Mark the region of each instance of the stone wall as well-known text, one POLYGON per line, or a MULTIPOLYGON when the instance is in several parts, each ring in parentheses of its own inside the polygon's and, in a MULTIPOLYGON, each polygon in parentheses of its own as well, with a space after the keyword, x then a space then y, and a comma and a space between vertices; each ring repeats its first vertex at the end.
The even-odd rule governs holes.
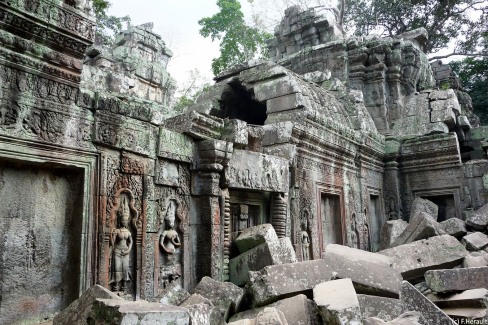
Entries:
POLYGON ((387 219, 409 219, 411 202, 417 197, 432 198, 443 210, 441 218, 462 217, 486 203, 486 129, 471 124, 458 91, 433 89, 433 75, 420 48, 425 35, 420 30, 398 38, 343 39, 331 11, 289 9, 270 44, 275 62, 251 61, 228 70, 182 114, 176 115, 169 107, 175 85, 165 68, 172 54, 150 24, 132 27, 118 36, 112 48, 93 46, 93 24, 89 3, 18 1, 0 2, 0 194, 2 198, 0 238, 14 239, 0 242, 7 262, 0 265, 2 300, 0 322, 14 320, 32 322, 51 317, 89 287, 99 283, 125 299, 158 301, 179 286, 191 290, 205 275, 220 281, 229 281, 229 260, 238 254, 233 240, 247 227, 270 222, 279 237, 290 237, 299 260, 323 258, 325 245, 335 243, 372 251, 378 250, 381 226, 387 219), (25 287, 43 287, 39 275, 48 274, 50 290, 43 292, 25 287), (8 307, 29 294, 22 311, 8 307), (48 268, 35 265, 49 259, 57 264, 48 268))

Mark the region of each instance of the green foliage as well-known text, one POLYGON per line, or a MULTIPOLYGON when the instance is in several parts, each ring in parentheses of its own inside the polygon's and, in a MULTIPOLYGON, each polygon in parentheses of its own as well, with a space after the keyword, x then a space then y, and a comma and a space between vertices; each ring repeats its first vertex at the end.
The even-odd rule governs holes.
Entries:
MULTIPOLYGON (((470 95, 472 100, 474 113, 478 115, 483 125, 488 125, 488 57, 476 58, 469 57, 462 60, 449 63, 452 68, 458 75, 465 91, 470 95)), ((483 43, 483 53, 488 54, 488 32, 483 35, 482 41, 483 43)))
POLYGON ((474 52, 477 48, 482 34, 486 29, 488 21, 488 2, 484 0, 356 0, 346 0, 346 6, 345 18, 347 30, 353 30, 355 35, 368 35, 372 33, 378 33, 393 36, 418 28, 423 27, 427 30, 429 38, 424 50, 428 53, 432 53, 446 47, 450 41, 457 40, 455 52, 474 52))
POLYGON ((239 1, 235 0, 217 0, 217 4, 220 9, 218 13, 210 17, 203 18, 197 22, 201 25, 200 34, 204 37, 210 37, 213 41, 220 40, 220 56, 212 60, 212 69, 214 74, 217 75, 234 65, 244 62, 256 57, 267 57, 265 40, 271 37, 271 35, 257 28, 246 25, 239 1))
POLYGON ((93 7, 96 19, 96 25, 95 42, 96 44, 111 45, 117 35, 130 25, 131 20, 129 16, 119 17, 107 15, 107 11, 110 6, 110 2, 106 0, 93 0, 93 7))
POLYGON ((207 83, 201 86, 193 92, 192 93, 184 94, 177 99, 173 106, 173 111, 174 109, 175 114, 179 114, 183 112, 185 108, 186 108, 194 104, 198 96, 205 92, 211 88, 211 85, 207 83))

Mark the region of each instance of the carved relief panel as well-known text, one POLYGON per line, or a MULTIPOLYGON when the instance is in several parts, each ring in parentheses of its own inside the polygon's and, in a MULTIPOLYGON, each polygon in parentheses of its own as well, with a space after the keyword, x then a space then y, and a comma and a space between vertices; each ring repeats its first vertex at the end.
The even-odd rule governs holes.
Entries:
MULTIPOLYGON (((148 238, 152 238, 148 246, 151 251, 147 255, 152 261, 146 261, 146 268, 152 268, 151 276, 148 272, 145 282, 151 282, 146 285, 147 294, 159 298, 170 285, 180 285, 185 288, 189 288, 191 279, 190 270, 190 261, 192 260, 191 243, 191 239, 189 231, 189 215, 190 207, 189 184, 189 165, 173 162, 166 162, 160 161, 157 166, 170 166, 178 172, 175 175, 177 181, 174 187, 156 185, 155 190, 156 210, 154 223, 156 225, 147 229, 148 233, 148 238)), ((158 175, 155 179, 159 179, 158 175)))

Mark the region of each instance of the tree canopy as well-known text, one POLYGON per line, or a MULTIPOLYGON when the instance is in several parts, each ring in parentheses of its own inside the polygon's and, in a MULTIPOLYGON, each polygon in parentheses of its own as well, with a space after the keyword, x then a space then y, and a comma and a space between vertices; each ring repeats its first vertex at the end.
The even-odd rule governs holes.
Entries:
POLYGON ((368 35, 372 33, 393 36, 418 28, 423 27, 427 30, 429 39, 424 50, 428 53, 434 53, 448 46, 450 41, 455 41, 455 48, 453 53, 478 53, 482 33, 487 30, 488 14, 488 2, 484 0, 355 0, 345 0, 345 19, 348 28, 358 35, 368 35))
MULTIPOLYGON (((488 125, 488 57, 476 58, 469 57, 459 61, 451 62, 450 64, 454 71, 458 74, 464 89, 471 97, 473 104, 473 110, 480 118, 482 124, 488 125)), ((483 52, 488 54, 488 31, 483 36, 482 40, 483 44, 483 52)))
POLYGON ((115 36, 121 32, 124 28, 124 26, 130 25, 131 20, 129 16, 119 17, 107 14, 107 11, 111 4, 108 0, 93 0, 93 7, 95 15, 96 21, 95 43, 98 44, 110 45, 113 43, 115 36))
POLYGON ((217 4, 219 8, 219 12, 210 17, 203 18, 198 22, 201 27, 200 34, 204 37, 210 37, 213 41, 220 40, 220 56, 212 60, 212 69, 214 74, 218 75, 226 69, 232 66, 249 60, 256 57, 266 57, 266 45, 265 40, 272 36, 256 27, 248 26, 245 21, 239 1, 235 0, 218 0, 217 4))

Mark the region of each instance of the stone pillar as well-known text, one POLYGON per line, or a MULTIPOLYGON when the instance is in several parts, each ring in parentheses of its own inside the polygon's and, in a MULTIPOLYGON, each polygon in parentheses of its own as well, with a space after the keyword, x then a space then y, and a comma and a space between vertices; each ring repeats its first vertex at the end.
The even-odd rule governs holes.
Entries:
POLYGON ((279 238, 286 237, 287 213, 287 199, 285 198, 285 194, 281 193, 273 193, 272 200, 272 205, 271 222, 279 238))
POLYGON ((401 192, 401 175, 398 162, 400 147, 400 143, 395 140, 390 139, 386 141, 385 147, 386 151, 385 167, 384 190, 384 199, 386 220, 391 220, 402 219, 401 192))
MULTIPOLYGON (((196 169, 193 174, 192 181, 192 194, 198 196, 196 209, 197 215, 195 219, 196 225, 195 233, 197 245, 196 260, 197 258, 196 271, 197 280, 204 276, 209 276, 216 280, 223 281, 228 277, 228 270, 224 266, 225 256, 228 260, 228 244, 226 249, 224 234, 225 225, 224 222, 226 207, 227 204, 228 210, 227 222, 230 222, 230 207, 228 201, 228 191, 221 191, 221 174, 228 162, 229 157, 233 149, 232 144, 224 141, 216 140, 205 140, 198 143, 198 157, 196 169)), ((229 230, 227 230, 227 243, 228 239, 229 230)))

